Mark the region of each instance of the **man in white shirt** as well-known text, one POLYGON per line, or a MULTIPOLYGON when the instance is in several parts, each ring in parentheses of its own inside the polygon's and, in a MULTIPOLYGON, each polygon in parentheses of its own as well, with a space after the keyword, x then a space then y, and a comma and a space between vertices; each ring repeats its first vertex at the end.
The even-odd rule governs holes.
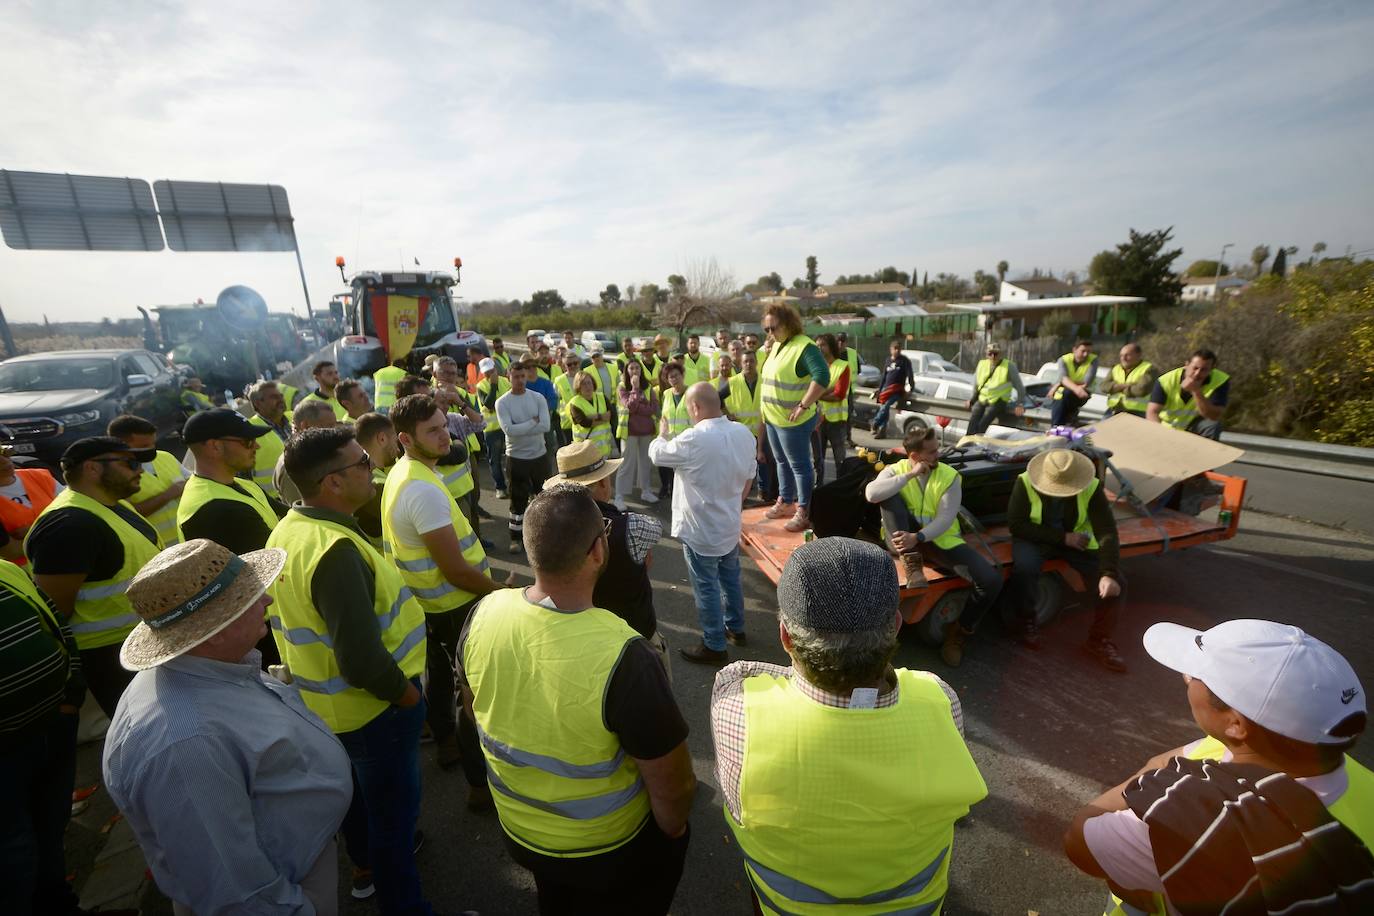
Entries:
MULTIPOLYGON (((1261 620, 1230 620, 1204 631, 1169 623, 1154 624, 1144 635, 1145 650, 1158 662, 1182 674, 1192 716, 1206 737, 1152 758, 1138 772, 1079 811, 1064 837, 1066 855, 1082 871, 1107 880, 1119 903, 1108 912, 1159 914, 1178 912, 1170 898, 1177 895, 1211 894, 1209 912, 1221 912, 1232 901, 1255 892, 1254 865, 1284 853, 1285 849, 1251 848, 1252 844, 1275 836, 1271 825, 1311 815, 1282 803, 1293 794, 1275 792, 1285 775, 1317 797, 1330 816, 1353 832, 1366 846, 1374 842, 1374 827, 1367 814, 1374 809, 1374 774, 1347 755, 1366 726, 1367 712, 1364 690, 1351 664, 1331 647, 1292 626, 1261 620), (1245 794, 1220 806, 1223 816, 1196 818, 1197 838, 1174 831, 1155 832, 1173 805, 1184 803, 1199 784, 1223 785, 1230 765, 1271 774, 1251 782, 1245 794), (1174 778, 1204 759, 1224 766, 1203 779, 1174 778), (1200 849, 1206 882, 1187 872, 1191 855, 1200 849), (1170 780, 1173 784, 1156 801, 1141 793, 1170 780), (1256 818, 1249 805, 1265 807, 1266 818, 1256 818), (1188 852, 1169 868, 1169 861, 1180 849, 1188 852), (1171 845, 1156 847, 1163 835, 1172 837, 1171 845)), ((1321 830, 1299 830, 1305 842, 1321 830)), ((1321 852, 1294 848, 1300 857, 1321 852)), ((1294 863, 1294 873, 1307 870, 1294 863)), ((1251 912, 1244 905, 1232 911, 1251 912)))
POLYGON ((718 393, 708 381, 692 385, 684 395, 691 427, 670 440, 667 418, 661 419, 659 436, 649 445, 649 459, 656 465, 674 468, 671 534, 682 542, 703 634, 701 645, 678 650, 687 661, 719 667, 728 661, 725 644, 745 645, 742 587, 739 560, 742 502, 752 485, 756 471, 754 437, 747 427, 724 418, 718 393), (725 606, 722 618, 722 592, 725 606))
POLYGON ((512 362, 509 368, 510 389, 496 400, 495 407, 498 423, 504 435, 511 503, 509 525, 511 554, 518 553, 523 545, 523 516, 531 497, 541 491, 548 473, 547 441, 545 435, 550 429, 549 405, 543 396, 526 388, 527 372, 523 362, 512 362))

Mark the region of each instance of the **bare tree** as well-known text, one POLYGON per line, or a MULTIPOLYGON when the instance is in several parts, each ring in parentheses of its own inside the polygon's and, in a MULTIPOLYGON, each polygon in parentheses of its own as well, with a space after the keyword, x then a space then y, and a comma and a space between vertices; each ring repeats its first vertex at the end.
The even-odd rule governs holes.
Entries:
POLYGON ((721 267, 714 256, 690 260, 682 274, 676 274, 669 278, 672 290, 666 309, 666 317, 677 332, 679 346, 685 346, 685 329, 695 323, 704 321, 709 324, 718 324, 733 300, 739 297, 734 274, 721 267))

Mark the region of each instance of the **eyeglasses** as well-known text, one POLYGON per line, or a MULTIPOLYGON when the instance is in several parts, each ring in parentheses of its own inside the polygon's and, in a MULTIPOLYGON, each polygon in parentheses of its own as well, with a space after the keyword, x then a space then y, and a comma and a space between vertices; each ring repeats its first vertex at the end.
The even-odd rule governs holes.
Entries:
POLYGON ((215 437, 221 441, 236 442, 245 448, 254 448, 257 444, 257 438, 235 437, 215 437))
POLYGON ((605 518, 603 530, 597 532, 591 543, 587 547, 586 553, 590 553, 591 549, 604 537, 608 539, 611 532, 613 522, 611 518, 605 518))
POLYGON ((324 478, 333 474, 345 472, 355 468, 364 467, 370 470, 371 462, 370 455, 364 450, 362 458, 357 461, 325 472, 317 478, 317 482, 322 482, 324 478))
POLYGON ((121 458, 99 458, 89 459, 97 463, 114 464, 126 464, 131 470, 141 468, 142 462, 133 456, 121 458))
POLYGON ((770 333, 775 330, 778 326, 775 324, 770 325, 766 324, 762 326, 765 333, 770 333))

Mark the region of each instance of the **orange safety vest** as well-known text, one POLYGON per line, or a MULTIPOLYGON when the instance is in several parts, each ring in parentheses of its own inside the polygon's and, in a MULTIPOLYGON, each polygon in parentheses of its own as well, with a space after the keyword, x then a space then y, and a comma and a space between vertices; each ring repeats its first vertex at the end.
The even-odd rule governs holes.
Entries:
MULTIPOLYGON (((26 506, 8 499, 0 498, 0 522, 11 537, 20 538, 19 532, 28 530, 41 512, 55 499, 56 482, 51 473, 43 469, 15 469, 16 477, 22 484, 31 505, 26 506)), ((27 565, 27 559, 22 556, 15 561, 20 566, 27 565)))

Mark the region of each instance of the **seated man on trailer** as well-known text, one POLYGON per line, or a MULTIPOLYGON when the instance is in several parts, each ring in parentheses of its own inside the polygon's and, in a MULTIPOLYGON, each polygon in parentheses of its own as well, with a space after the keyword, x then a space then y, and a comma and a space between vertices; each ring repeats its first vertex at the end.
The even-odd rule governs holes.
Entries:
POLYGON ((879 505, 889 547, 903 562, 907 588, 925 586, 923 566, 926 557, 949 568, 972 585, 972 594, 959 619, 948 622, 941 650, 942 659, 953 668, 961 665, 964 641, 973 632, 1000 592, 1004 581, 998 568, 962 539, 958 518, 962 497, 960 474, 952 467, 939 462, 939 445, 934 429, 915 427, 905 435, 903 445, 908 457, 885 468, 866 486, 865 497, 871 503, 879 505))
POLYGON ((1124 580, 1119 569, 1120 541, 1113 513, 1092 461, 1080 452, 1062 447, 1037 454, 1013 486, 1008 509, 1008 524, 1013 540, 1012 592, 1020 617, 1019 642, 1032 650, 1040 647, 1036 614, 1040 574, 1047 560, 1062 559, 1090 582, 1096 580, 1098 601, 1084 651, 1106 669, 1123 674, 1127 668, 1112 640, 1124 598, 1124 580))

